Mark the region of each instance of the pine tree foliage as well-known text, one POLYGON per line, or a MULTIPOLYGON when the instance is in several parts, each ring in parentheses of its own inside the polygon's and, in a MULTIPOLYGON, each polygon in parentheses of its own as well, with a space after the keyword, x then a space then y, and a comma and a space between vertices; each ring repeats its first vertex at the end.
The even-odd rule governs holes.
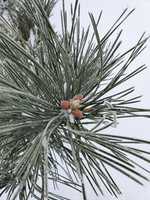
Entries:
POLYGON ((66 186, 75 189, 83 194, 83 200, 87 199, 85 182, 89 182, 96 195, 100 192, 104 194, 105 189, 112 195, 116 196, 122 192, 108 169, 113 168, 142 186, 144 180, 148 181, 148 170, 143 168, 136 159, 145 160, 149 166, 149 157, 150 152, 140 148, 139 144, 150 144, 150 141, 129 137, 104 133, 107 129, 117 125, 119 118, 140 117, 149 117, 149 109, 138 108, 132 105, 140 101, 140 96, 133 96, 134 88, 130 87, 126 88, 126 81, 145 70, 145 65, 140 66, 133 70, 130 66, 143 50, 148 39, 144 33, 134 46, 123 52, 119 52, 121 44, 120 38, 122 30, 118 32, 113 42, 111 38, 133 11, 124 10, 121 15, 104 35, 99 34, 98 25, 102 16, 102 12, 96 21, 93 14, 89 13, 93 35, 89 38, 91 28, 83 29, 80 24, 80 6, 78 0, 75 1, 75 5, 71 5, 71 27, 68 27, 67 11, 63 0, 61 14, 62 34, 56 32, 51 24, 51 15, 56 0, 21 0, 8 7, 8 20, 1 14, 1 23, 4 27, 0 33, 0 156, 0 180, 1 196, 7 192, 7 200, 14 200, 18 198, 22 200, 27 200, 31 197, 35 199, 43 199, 62 200, 69 199, 50 190, 55 185, 61 187, 66 186), (30 36, 33 31, 32 39, 30 36))

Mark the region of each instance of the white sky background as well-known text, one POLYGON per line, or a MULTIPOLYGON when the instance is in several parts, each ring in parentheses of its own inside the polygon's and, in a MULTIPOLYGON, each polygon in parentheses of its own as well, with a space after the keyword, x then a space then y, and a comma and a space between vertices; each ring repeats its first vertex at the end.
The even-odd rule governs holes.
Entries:
MULTIPOLYGON (((137 42, 142 33, 146 31, 148 36, 150 33, 150 0, 80 0, 81 8, 81 23, 85 28, 90 22, 88 12, 92 12, 96 18, 98 16, 100 11, 103 10, 103 15, 102 20, 99 27, 100 34, 104 35, 103 34, 112 24, 125 8, 129 7, 129 10, 136 8, 136 10, 121 27, 124 31, 121 38, 123 42, 122 46, 122 50, 127 49, 137 42)), ((148 67, 145 71, 128 82, 132 86, 136 86, 135 95, 143 94, 142 100, 139 106, 150 108, 150 95, 149 91, 150 79, 150 39, 148 45, 146 49, 140 56, 138 60, 135 64, 137 66, 145 63, 148 67)), ((109 129, 107 133, 119 135, 132 136, 150 140, 150 119, 143 119, 129 119, 120 120, 118 125, 116 129, 109 129)), ((143 187, 139 186, 135 183, 122 175, 118 173, 113 171, 113 175, 117 180, 123 192, 123 195, 119 197, 119 200, 131 200, 135 198, 138 200, 148 200, 150 196, 150 183, 146 183, 143 187)), ((61 0, 60 0, 56 7, 55 6, 54 15, 52 18, 52 22, 55 26, 55 30, 60 30, 60 14, 61 0)), ((111 196, 107 195, 105 197, 99 196, 97 198, 87 185, 86 191, 87 190, 89 200, 97 200, 101 199, 106 200, 115 200, 111 196)), ((68 191, 61 187, 60 194, 67 195, 73 200, 80 200, 83 198, 72 191, 68 194, 68 191)), ((75 0, 65 0, 67 9, 68 10, 71 2, 75 2, 75 0)), ((145 167, 150 169, 150 165, 145 167)), ((146 147, 150 149, 150 147, 146 147)))

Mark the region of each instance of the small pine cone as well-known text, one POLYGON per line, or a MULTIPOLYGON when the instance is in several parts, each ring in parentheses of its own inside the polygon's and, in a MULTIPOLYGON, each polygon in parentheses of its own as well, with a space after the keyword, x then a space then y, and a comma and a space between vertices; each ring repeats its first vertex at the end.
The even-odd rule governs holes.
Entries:
POLYGON ((78 119, 82 119, 84 116, 83 117, 83 112, 78 109, 73 111, 72 112, 72 116, 73 114, 74 118, 78 119))
POLYGON ((81 101, 80 100, 76 100, 72 99, 71 101, 70 99, 70 106, 71 110, 76 110, 80 108, 80 105, 81 101))
POLYGON ((21 11, 17 13, 18 27, 19 30, 21 34, 23 39, 26 41, 28 41, 30 36, 30 31, 33 27, 34 25, 32 19, 29 17, 28 16, 25 12, 21 12, 21 11))
POLYGON ((66 100, 62 100, 60 105, 62 109, 67 110, 70 108, 70 102, 66 100))
POLYGON ((83 98, 83 95, 77 95, 73 97, 73 100, 80 100, 80 102, 83 98))

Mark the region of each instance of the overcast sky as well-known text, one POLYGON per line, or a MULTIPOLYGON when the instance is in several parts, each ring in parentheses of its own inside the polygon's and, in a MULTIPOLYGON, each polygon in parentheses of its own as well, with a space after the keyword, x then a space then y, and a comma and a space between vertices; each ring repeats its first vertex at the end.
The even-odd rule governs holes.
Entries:
MULTIPOLYGON (((123 28, 124 32, 122 36, 123 46, 121 47, 126 49, 132 46, 138 40, 142 33, 146 31, 148 36, 150 34, 150 0, 80 0, 81 6, 81 22, 83 26, 87 26, 90 22, 88 15, 88 12, 92 12, 96 18, 102 9, 103 11, 103 17, 99 29, 100 33, 103 34, 107 29, 121 13, 124 9, 128 7, 130 11, 130 9, 136 8, 135 12, 128 19, 121 28, 123 28)), ((148 67, 143 73, 132 79, 129 83, 132 86, 136 86, 136 95, 143 94, 141 106, 144 107, 150 108, 150 94, 149 90, 150 80, 150 42, 149 40, 147 48, 143 53, 135 64, 141 64, 145 63, 148 67)), ((123 120, 119 121, 119 124, 116 129, 107 130, 111 134, 119 134, 121 135, 138 137, 150 140, 150 121, 147 119, 131 119, 129 120, 123 120)), ((114 177, 116 177, 119 183, 124 194, 118 198, 121 200, 132 200, 136 197, 136 200, 148 200, 150 196, 150 183, 146 183, 144 187, 139 186, 116 172, 113 172, 114 177)), ((55 9, 53 20, 53 24, 55 24, 55 28, 60 31, 60 17, 59 13, 60 5, 59 3, 55 9)), ((95 196, 87 186, 87 191, 89 196, 88 200, 96 200, 100 199, 107 200, 112 200, 114 199, 107 194, 104 198, 100 196, 97 199, 95 196)), ((70 192, 69 195, 72 200, 78 200, 82 199, 81 196, 76 196, 76 193, 70 192)), ((76 2, 71 0, 65 0, 68 9, 71 2, 76 2)), ((65 194, 69 193, 65 189, 61 188, 60 192, 65 194)), ((150 151, 150 147, 148 147, 150 151)), ((148 166, 150 170, 150 166, 148 166)))

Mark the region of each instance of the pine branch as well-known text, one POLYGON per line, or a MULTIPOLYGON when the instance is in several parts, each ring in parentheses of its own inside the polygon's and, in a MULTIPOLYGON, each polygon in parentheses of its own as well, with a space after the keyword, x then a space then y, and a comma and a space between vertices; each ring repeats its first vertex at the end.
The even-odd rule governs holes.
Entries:
POLYGON ((139 144, 150 145, 150 141, 124 136, 109 135, 102 132, 112 127, 117 127, 120 118, 141 117, 149 117, 150 109, 145 109, 134 106, 140 99, 140 95, 134 96, 134 87, 124 88, 126 82, 144 70, 146 65, 137 66, 132 72, 129 68, 145 48, 148 38, 143 34, 136 44, 123 52, 119 53, 121 43, 120 39, 123 30, 120 30, 113 41, 111 37, 120 27, 134 10, 125 9, 116 21, 104 35, 99 34, 98 26, 102 16, 102 11, 96 21, 93 14, 89 13, 93 35, 89 38, 90 26, 86 30, 81 28, 80 17, 80 6, 78 0, 71 7, 71 25, 69 29, 65 1, 62 1, 62 9, 61 13, 62 31, 61 35, 56 32, 51 23, 51 16, 56 0, 17 0, 7 7, 9 18, 8 22, 2 12, 1 21, 4 27, 0 34, 0 149, 0 196, 7 192, 7 200, 19 198, 26 200, 30 198, 39 199, 67 200, 69 199, 48 189, 54 186, 63 186, 81 192, 84 200, 88 199, 85 181, 88 181, 96 195, 104 194, 106 189, 111 195, 116 197, 121 194, 120 188, 109 169, 113 168, 140 185, 145 181, 149 181, 149 175, 150 171, 138 163, 137 159, 150 164, 149 151, 139 147, 139 144), (118 87, 121 86, 119 91, 115 92, 118 87))

